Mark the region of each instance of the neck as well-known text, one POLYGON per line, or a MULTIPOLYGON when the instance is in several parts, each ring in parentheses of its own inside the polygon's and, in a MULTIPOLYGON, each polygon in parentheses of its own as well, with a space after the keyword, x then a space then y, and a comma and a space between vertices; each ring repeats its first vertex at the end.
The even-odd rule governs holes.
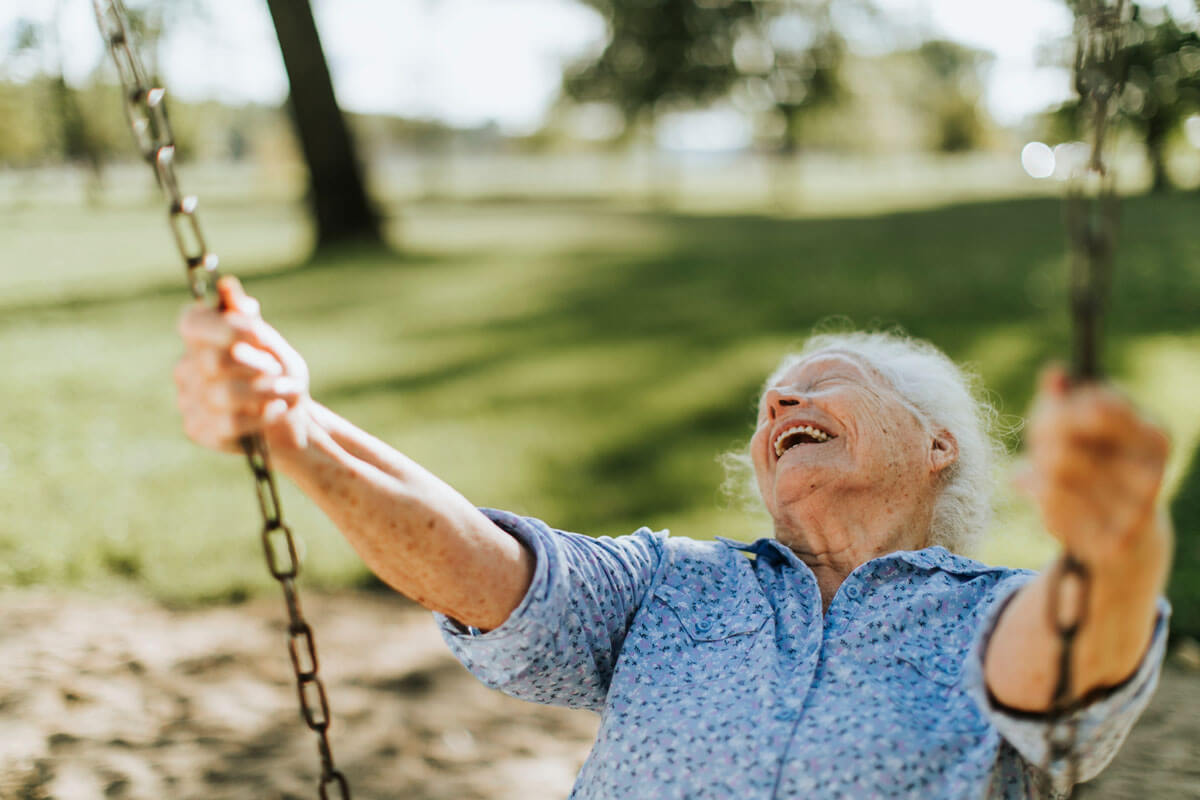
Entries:
POLYGON ((792 514, 785 514, 775 519, 775 538, 794 552, 798 558, 811 568, 817 580, 821 595, 823 610, 827 610, 841 583, 861 564, 894 551, 920 549, 928 545, 929 514, 910 514, 898 519, 882 519, 870 524, 855 520, 831 520, 827 518, 807 518, 792 514))

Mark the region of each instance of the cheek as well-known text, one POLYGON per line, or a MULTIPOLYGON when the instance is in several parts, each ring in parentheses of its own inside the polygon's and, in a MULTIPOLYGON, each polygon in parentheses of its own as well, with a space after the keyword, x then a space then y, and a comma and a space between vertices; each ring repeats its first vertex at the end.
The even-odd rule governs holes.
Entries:
POLYGON ((766 433, 756 433, 752 438, 750 442, 750 452, 753 464, 756 474, 761 481, 763 474, 767 469, 767 456, 765 443, 766 437, 766 433))
POLYGON ((767 451, 767 433, 755 433, 750 442, 750 452, 756 483, 765 503, 768 501, 773 483, 773 479, 767 451))
POLYGON ((879 427, 874 433, 877 444, 872 450, 878 469, 894 475, 908 476, 918 472, 924 457, 924 438, 922 430, 915 429, 908 425, 899 425, 894 424, 879 427))

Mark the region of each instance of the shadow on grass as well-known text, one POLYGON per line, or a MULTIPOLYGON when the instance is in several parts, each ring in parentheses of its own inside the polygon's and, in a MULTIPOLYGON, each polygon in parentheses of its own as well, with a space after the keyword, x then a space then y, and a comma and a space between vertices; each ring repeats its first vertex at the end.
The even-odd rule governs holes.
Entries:
MULTIPOLYGON (((759 215, 707 216, 661 213, 635 215, 640 228, 652 231, 651 244, 621 240, 629 214, 582 207, 604 243, 562 252, 529 249, 530 257, 553 260, 552 268, 524 272, 526 252, 508 259, 489 251, 398 255, 384 250, 355 248, 246 275, 247 284, 287 298, 289 317, 310 323, 313 334, 335 336, 339 357, 353 358, 360 336, 417 350, 438 339, 455 345, 412 368, 401 359, 368 362, 321 393, 330 404, 404 394, 470 392, 460 404, 483 403, 482 414, 511 405, 570 407, 570 424, 594 424, 605 431, 583 456, 542 458, 539 495, 566 512, 554 521, 581 530, 712 503, 699 495, 721 478, 713 455, 747 438, 756 390, 773 363, 748 360, 747 352, 781 352, 823 319, 840 314, 861 325, 894 324, 936 343, 956 359, 982 358, 989 384, 1011 412, 1026 408, 1038 364, 1067 351, 1064 239, 1057 200, 1036 199, 977 203, 863 218, 787 219, 759 215), (544 374, 534 383, 518 367, 551 362, 582 364, 581 371, 544 374), (646 401, 654 389, 680 395, 680 401, 647 414, 646 401), (1008 347, 1001 357, 979 355, 986 347, 1008 347), (654 353, 635 365, 628 353, 654 353), (405 316, 424 311, 420 324, 405 316)), ((1200 300, 1200 245, 1193 233, 1200 197, 1132 198, 1126 202, 1108 337, 1113 348, 1147 333, 1195 331, 1200 300)), ((70 313, 187 296, 168 272, 160 284, 4 309, 6 318, 53 312, 70 313)))
MULTIPOLYGON (((496 320, 483 309, 476 320, 440 329, 441 334, 479 341, 476 351, 425 371, 395 373, 332 387, 331 400, 418 390, 497 374, 522 361, 648 342, 664 355, 652 379, 639 369, 607 374, 603 391, 562 386, 554 395, 554 403, 589 402, 615 415, 636 415, 648 385, 678 385, 713 359, 755 340, 795 341, 828 316, 843 315, 860 325, 898 324, 913 335, 932 340, 958 360, 972 357, 999 329, 1009 330, 1021 345, 986 377, 1008 412, 1025 409, 1039 364, 1066 353, 1069 335, 1066 305, 1064 239, 1057 200, 1036 199, 976 203, 875 217, 795 220, 758 216, 644 215, 662 235, 660 248, 649 253, 622 252, 622 247, 577 250, 562 256, 564 267, 551 283, 536 287, 549 298, 530 313, 496 320)), ((546 465, 548 491, 570 511, 566 523, 579 526, 684 508, 695 502, 695 475, 678 473, 680 448, 706 459, 746 435, 756 388, 771 364, 753 364, 717 383, 706 406, 668 421, 650 422, 631 436, 609 442, 578 462, 546 465)), ((1200 301, 1200 252, 1190 231, 1200 203, 1194 197, 1128 199, 1107 334, 1112 347, 1141 334, 1195 329, 1200 301)))
MULTIPOLYGON (((6 321, 55 313, 79 313, 150 301, 186 299, 188 295, 186 270, 179 268, 173 273, 165 268, 160 279, 138 285, 95 290, 35 301, 24 301, 8 304, 0 303, 0 313, 6 321)), ((444 256, 420 252, 398 253, 385 246, 371 246, 356 244, 323 251, 300 263, 277 263, 242 274, 233 273, 248 286, 265 284, 310 272, 355 268, 360 271, 370 269, 417 269, 439 265, 448 261, 444 256)))
POLYGON ((755 377, 732 386, 711 398, 711 404, 615 439, 580 460, 567 463, 547 462, 541 481, 546 498, 563 511, 562 525, 584 531, 599 530, 631 531, 653 516, 686 511, 696 506, 705 482, 710 486, 720 477, 716 455, 740 444, 747 438, 754 417, 746 398, 754 397, 762 378, 755 377), (708 473, 710 481, 697 481, 696 472, 708 473), (691 462, 687 468, 681 468, 681 462, 691 462))

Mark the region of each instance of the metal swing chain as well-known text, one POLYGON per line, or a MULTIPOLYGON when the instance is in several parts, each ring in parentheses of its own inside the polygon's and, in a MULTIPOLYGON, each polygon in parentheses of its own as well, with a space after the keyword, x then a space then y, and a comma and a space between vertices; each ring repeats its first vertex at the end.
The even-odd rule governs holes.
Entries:
MULTIPOLYGON (((219 272, 217 256, 209 251, 196 215, 197 198, 183 195, 174 168, 175 144, 165 105, 165 89, 152 87, 132 42, 129 22, 122 0, 92 0, 98 24, 117 69, 123 91, 123 106, 136 143, 143 157, 154 169, 158 183, 168 203, 169 224, 185 266, 189 289, 196 300, 212 301, 219 272)), ((288 618, 288 650, 295 677, 301 714, 307 727, 316 734, 321 771, 318 787, 321 800, 328 800, 331 785, 337 789, 335 796, 348 800, 351 794, 346 776, 336 768, 328 737, 331 715, 325 687, 318 673, 319 667, 313 630, 303 615, 295 582, 300 572, 300 561, 291 528, 283 521, 282 511, 265 441, 258 435, 245 437, 240 442, 254 478, 256 495, 263 521, 261 539, 268 569, 282 589, 288 618)))
MULTIPOLYGON (((1065 202, 1065 221, 1070 244, 1070 300, 1073 324, 1072 367, 1074 381, 1085 382, 1100 378, 1100 324, 1110 283, 1119 210, 1113 173, 1103 158, 1109 123, 1124 82, 1123 37, 1128 21, 1128 0, 1079 0, 1076 10, 1074 85, 1091 132, 1087 158, 1072 174, 1065 202)), ((1090 571, 1071 552, 1064 552, 1053 572, 1047 614, 1060 642, 1059 668, 1050 711, 1051 723, 1046 732, 1046 752, 1043 770, 1048 776, 1053 763, 1067 759, 1066 794, 1069 798, 1078 777, 1078 758, 1074 753, 1078 731, 1076 714, 1081 701, 1072 694, 1073 646, 1087 617, 1091 586, 1090 571), (1065 611, 1066 584, 1074 584, 1074 593, 1065 611)))
POLYGON ((1114 174, 1104 160, 1109 123, 1115 111, 1115 103, 1124 85, 1123 37, 1127 26, 1128 0, 1079 0, 1074 63, 1074 86, 1091 133, 1086 160, 1073 170, 1065 205, 1065 220, 1071 247, 1071 302, 1074 321, 1072 364, 1075 378, 1081 382, 1099 378, 1100 321, 1110 281, 1119 211, 1114 174))

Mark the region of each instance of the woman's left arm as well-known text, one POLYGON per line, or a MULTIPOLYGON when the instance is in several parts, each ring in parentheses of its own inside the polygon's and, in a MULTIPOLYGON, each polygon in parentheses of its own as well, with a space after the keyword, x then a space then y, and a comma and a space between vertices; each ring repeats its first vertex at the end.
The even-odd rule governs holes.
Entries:
MULTIPOLYGON (((1085 619, 1072 650, 1070 695, 1073 700, 1099 689, 1117 686, 1134 674, 1147 652, 1157 620, 1157 604, 1169 571, 1173 537, 1169 521, 1157 502, 1169 445, 1165 434, 1139 414, 1129 401, 1111 387, 1093 383, 1072 387, 1062 370, 1051 369, 1044 374, 1027 437, 1033 467, 1022 483, 1039 504, 1046 527, 1089 572, 1090 582, 1085 619)), ((1040 713, 1050 709, 1059 672, 1061 643, 1050 617, 1051 594, 1061 561, 1020 590, 1002 613, 989 640, 984 659, 984 677, 992 696, 1006 707, 1040 713)), ((1075 614, 1076 582, 1068 576, 1059 597, 1060 619, 1068 622, 1075 614)))

